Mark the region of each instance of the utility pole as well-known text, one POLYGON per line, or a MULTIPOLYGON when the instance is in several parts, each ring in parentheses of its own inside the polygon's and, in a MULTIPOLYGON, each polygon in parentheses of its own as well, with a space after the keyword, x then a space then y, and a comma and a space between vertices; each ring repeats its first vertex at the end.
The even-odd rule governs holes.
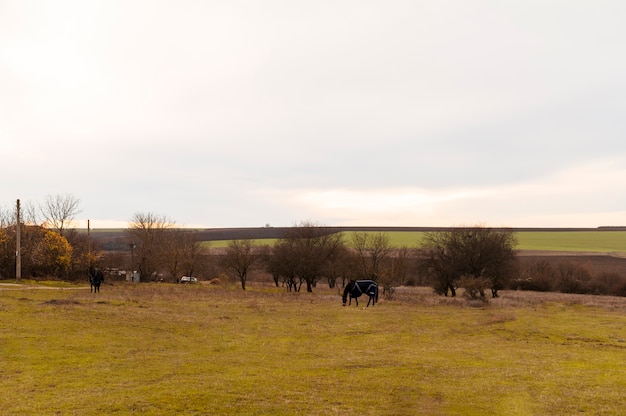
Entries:
POLYGON ((17 199, 16 210, 16 268, 16 281, 19 282, 21 281, 21 229, 20 206, 20 201, 21 200, 17 199))
POLYGON ((90 231, 90 221, 88 218, 87 223, 87 234, 88 252, 88 256, 87 254, 89 266, 91 266, 91 250, 90 231))

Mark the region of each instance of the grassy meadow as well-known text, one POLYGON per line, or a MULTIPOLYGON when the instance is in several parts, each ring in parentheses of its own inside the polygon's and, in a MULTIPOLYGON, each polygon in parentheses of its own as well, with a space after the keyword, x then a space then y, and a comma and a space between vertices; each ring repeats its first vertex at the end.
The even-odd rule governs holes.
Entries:
POLYGON ((626 298, 503 291, 501 298, 483 304, 436 296, 427 288, 400 288, 391 300, 382 299, 375 307, 342 307, 338 291, 318 286, 314 293, 289 293, 281 288, 254 286, 244 292, 234 286, 119 283, 105 284, 100 294, 90 294, 88 288, 76 286, 0 286, 0 413, 15 415, 181 414, 288 415, 514 415, 573 414, 618 415, 626 408, 626 377, 622 367, 626 359, 626 298))

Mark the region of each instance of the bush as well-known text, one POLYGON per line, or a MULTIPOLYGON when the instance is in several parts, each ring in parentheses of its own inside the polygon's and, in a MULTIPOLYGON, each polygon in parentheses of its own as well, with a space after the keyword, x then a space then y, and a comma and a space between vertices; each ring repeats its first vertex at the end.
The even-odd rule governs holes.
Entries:
POLYGON ((415 278, 414 277, 410 277, 405 280, 404 285, 407 286, 412 287, 417 286, 417 283, 415 278))
POLYGON ((626 278, 614 272, 604 272, 594 276, 589 270, 589 265, 572 262, 562 262, 555 268, 547 260, 541 260, 525 266, 521 277, 511 282, 510 289, 550 292, 552 291, 566 293, 622 296, 626 296, 626 278))
POLYGON ((569 262, 559 264, 557 286, 558 291, 565 293, 575 293, 579 294, 590 293, 590 288, 591 274, 585 267, 569 262))
POLYGON ((550 263, 544 260, 542 260, 531 264, 526 267, 523 273, 523 276, 514 282, 514 288, 522 290, 526 290, 546 292, 552 291, 556 280, 556 275, 550 263))
POLYGON ((626 280, 625 280, 620 284, 615 287, 614 287, 612 295, 626 297, 626 280))
POLYGON ((626 279, 617 273, 611 272, 604 272, 592 278, 589 284, 590 293, 601 295, 606 295, 625 296, 624 289, 626 289, 626 279))
POLYGON ((464 289, 464 297, 471 299, 485 298, 484 292, 488 288, 490 283, 489 279, 480 277, 466 276, 462 276, 459 280, 458 285, 464 289))

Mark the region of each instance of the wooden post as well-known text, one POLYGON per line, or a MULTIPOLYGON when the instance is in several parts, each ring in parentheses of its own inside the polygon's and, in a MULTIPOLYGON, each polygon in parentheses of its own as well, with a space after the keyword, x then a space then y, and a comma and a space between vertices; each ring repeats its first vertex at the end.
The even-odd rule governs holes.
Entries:
POLYGON ((20 201, 21 200, 17 199, 17 203, 16 210, 17 210, 16 217, 16 281, 20 283, 21 277, 21 229, 20 206, 20 201))

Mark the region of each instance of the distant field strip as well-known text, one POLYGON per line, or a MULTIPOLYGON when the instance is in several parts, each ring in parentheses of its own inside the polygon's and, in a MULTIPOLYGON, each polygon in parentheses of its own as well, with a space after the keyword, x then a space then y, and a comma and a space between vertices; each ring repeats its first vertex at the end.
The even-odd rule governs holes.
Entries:
MULTIPOLYGON (((553 251, 588 252, 606 253, 619 252, 626 252, 626 231, 523 231, 515 233, 519 242, 515 249, 524 250, 553 251)), ((415 247, 420 245, 426 232, 393 231, 387 233, 393 246, 400 247, 404 246, 415 247)), ((215 241, 208 243, 211 247, 227 247, 228 241, 215 241)), ((260 244, 273 245, 277 239, 262 239, 256 241, 260 244)), ((344 240, 349 246, 353 232, 344 232, 344 240)))
POLYGON ((626 252, 626 232, 622 231, 562 231, 554 232, 550 232, 521 232, 517 233, 518 241, 517 249, 527 250, 568 251, 599 252, 626 252))
MULTIPOLYGON (((524 250, 556 251, 601 252, 626 252, 626 231, 523 231, 521 232, 516 232, 518 243, 515 249, 524 250)), ((398 246, 407 246, 411 247, 421 244, 425 232, 389 232, 390 239, 393 245, 398 246)), ((345 233, 348 240, 350 233, 345 233)))

